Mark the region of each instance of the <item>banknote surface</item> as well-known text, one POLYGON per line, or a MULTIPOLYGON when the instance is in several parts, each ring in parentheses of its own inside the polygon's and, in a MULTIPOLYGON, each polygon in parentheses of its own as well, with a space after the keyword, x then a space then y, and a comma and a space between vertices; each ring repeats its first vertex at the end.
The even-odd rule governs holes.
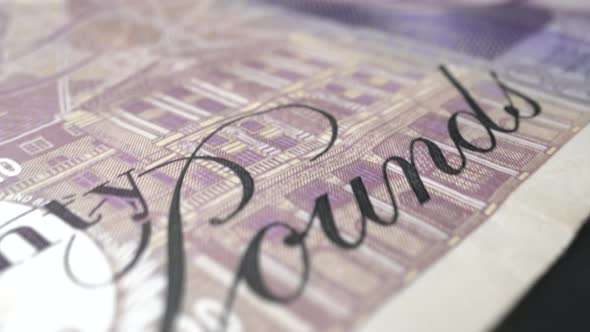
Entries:
POLYGON ((389 34, 381 41, 397 48, 407 48, 412 53, 423 53, 465 63, 483 64, 504 72, 507 77, 548 93, 584 103, 588 102, 590 95, 588 88, 588 62, 589 42, 587 34, 590 11, 585 2, 529 1, 377 1, 319 1, 311 0, 301 1, 281 0, 266 2, 276 4, 336 21, 379 30, 389 34))
MULTIPOLYGON (((317 331, 388 330, 400 314, 416 323, 435 316, 426 303, 436 303, 450 274, 484 271, 470 248, 495 233, 494 244, 483 245, 486 255, 520 263, 533 256, 538 265, 486 271, 492 280, 516 273, 519 283, 500 289, 492 302, 505 309, 550 264, 589 211, 582 194, 568 186, 590 187, 583 157, 589 135, 588 39, 590 7, 538 2, 469 3, 465 2, 297 1, 260 2, 190 1, 18 1, 0 5, 1 68, 0 75, 0 294, 0 331, 317 331), (562 235, 538 232, 540 223, 551 225, 562 217, 569 225, 562 235), (512 248, 517 239, 547 240, 546 250, 512 248), (520 221, 520 226, 502 226, 505 219, 520 221), (420 307, 432 315, 421 320, 420 307)), ((490 307, 482 310, 496 315, 462 324, 467 330, 487 328, 502 310, 490 307)), ((485 290, 485 275, 480 275, 471 280, 485 290)), ((449 307, 448 323, 458 320, 456 311, 449 307)))

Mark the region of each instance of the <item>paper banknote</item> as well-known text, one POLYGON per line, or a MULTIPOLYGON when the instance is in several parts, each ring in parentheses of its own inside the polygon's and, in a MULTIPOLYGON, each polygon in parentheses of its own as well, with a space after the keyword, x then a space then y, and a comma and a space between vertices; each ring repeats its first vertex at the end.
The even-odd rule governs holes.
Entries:
POLYGON ((1 1, 0 5, 0 331, 433 331, 484 331, 492 328, 560 254, 590 212, 589 100, 590 96, 590 6, 574 2, 526 1, 485 2, 285 1, 1 1))
MULTIPOLYGON (((421 53, 431 57, 435 55, 453 61, 491 66, 504 73, 506 77, 551 94, 587 103, 590 99, 590 67, 588 57, 590 50, 590 38, 586 33, 590 28, 590 6, 584 1, 461 1, 454 0, 440 1, 393 1, 373 0, 369 1, 339 0, 269 0, 265 3, 276 3, 303 12, 359 27, 369 27, 388 33, 382 42, 398 49, 406 49, 411 53, 421 53)), ((371 31, 366 38, 375 38, 375 34, 371 31)))

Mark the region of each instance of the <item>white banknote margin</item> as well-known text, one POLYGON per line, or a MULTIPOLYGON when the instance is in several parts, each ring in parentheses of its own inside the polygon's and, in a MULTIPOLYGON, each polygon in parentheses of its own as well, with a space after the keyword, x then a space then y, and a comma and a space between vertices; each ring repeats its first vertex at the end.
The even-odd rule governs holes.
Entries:
POLYGON ((410 286, 399 294, 394 296, 374 314, 360 330, 365 331, 410 331, 414 332, 449 331, 457 332, 468 331, 484 331, 492 329, 565 250, 590 213, 590 155, 587 151, 590 140, 590 126, 587 126, 565 145, 523 184, 513 192, 494 215, 430 268, 410 286))

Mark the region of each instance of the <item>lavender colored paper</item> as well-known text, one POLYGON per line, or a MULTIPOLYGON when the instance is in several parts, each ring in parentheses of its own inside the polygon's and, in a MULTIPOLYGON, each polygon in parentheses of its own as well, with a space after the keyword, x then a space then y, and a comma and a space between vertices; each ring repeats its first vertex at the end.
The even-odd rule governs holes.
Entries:
MULTIPOLYGON (((20 225, 58 225, 39 229, 52 241, 37 242, 38 256, 0 246, 8 262, 0 261, 0 285, 13 290, 0 306, 0 329, 12 331, 44 324, 53 328, 80 330, 157 331, 163 317, 166 288, 167 247, 166 236, 171 199, 183 165, 175 160, 189 157, 201 141, 226 122, 283 104, 309 105, 329 112, 339 124, 334 146, 322 158, 312 159, 330 143, 330 124, 316 112, 298 106, 244 118, 206 140, 198 155, 228 159, 247 170, 256 184, 253 199, 230 222, 215 226, 208 221, 236 209, 244 187, 229 168, 206 160, 195 161, 188 170, 181 197, 186 274, 184 300, 176 321, 177 331, 213 330, 246 247, 256 232, 277 219, 302 230, 313 211, 315 198, 327 193, 341 232, 350 238, 358 234, 358 211, 349 181, 360 176, 379 215, 392 215, 381 168, 384 160, 393 155, 408 158, 411 139, 423 137, 435 142, 452 163, 460 159, 448 132, 448 120, 455 111, 470 109, 465 100, 433 64, 441 59, 423 53, 409 56, 410 45, 398 54, 390 46, 359 39, 356 29, 261 4, 206 2, 200 5, 185 0, 150 3, 141 1, 102 3, 82 0, 32 5, 18 2, 0 9, 11 20, 2 27, 2 75, 0 81, 0 195, 5 213, 0 218, 0 242, 20 225), (54 263, 55 273, 47 276, 49 290, 65 286, 64 300, 73 311, 90 305, 100 323, 92 324, 74 315, 40 315, 38 321, 23 321, 15 305, 19 289, 28 287, 18 280, 49 265, 54 263), (95 225, 73 231, 42 209, 52 199, 95 225), (151 224, 151 238, 145 253, 133 269, 115 282, 106 282, 128 262, 138 244, 142 225, 151 224), (130 189, 133 182, 141 192, 150 213, 144 214, 139 200, 91 193, 103 184, 130 189), (67 256, 72 265, 66 276, 62 259, 67 256), (97 275, 86 274, 94 261, 97 275)), ((534 97, 544 109, 540 116, 524 121, 516 133, 497 136, 497 149, 485 154, 468 152, 465 171, 452 177, 433 166, 426 147, 417 148, 415 158, 432 200, 421 205, 399 166, 390 163, 385 169, 398 201, 400 218, 393 228, 370 224, 361 250, 347 251, 336 247, 314 226, 307 242, 311 264, 309 281, 301 297, 287 306, 264 301, 242 283, 228 321, 228 331, 326 330, 347 331, 356 329, 394 295, 411 286, 417 278, 490 218, 510 195, 589 122, 587 84, 586 39, 573 33, 590 25, 585 14, 563 13, 547 6, 519 2, 482 7, 439 3, 426 12, 417 9, 427 5, 374 3, 363 5, 342 1, 314 7, 317 14, 339 18, 347 24, 367 25, 413 41, 413 47, 432 46, 460 53, 499 69, 500 79, 534 97), (558 30, 556 20, 574 24, 558 30), (572 49, 565 55, 555 49, 572 49), (545 75, 536 82, 531 75, 545 75)), ((277 293, 295 288, 301 271, 298 254, 284 246, 281 232, 269 234, 261 252, 266 281, 277 293)), ((495 122, 507 123, 506 97, 486 71, 476 66, 449 66, 495 122)), ((485 128, 466 116, 458 126, 468 141, 486 144, 485 128)), ((296 6, 313 7, 309 1, 296 6)))

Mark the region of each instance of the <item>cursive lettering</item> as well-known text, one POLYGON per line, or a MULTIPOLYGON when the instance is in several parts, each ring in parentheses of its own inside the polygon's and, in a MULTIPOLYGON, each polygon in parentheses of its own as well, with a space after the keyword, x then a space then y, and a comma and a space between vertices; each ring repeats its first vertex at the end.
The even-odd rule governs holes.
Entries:
POLYGON ((349 182, 361 216, 359 234, 355 240, 349 241, 342 237, 333 215, 328 192, 316 197, 312 214, 304 230, 300 231, 282 221, 275 221, 259 230, 252 239, 243 255, 225 303, 225 310, 220 319, 220 327, 225 327, 228 315, 235 300, 239 283, 244 280, 255 294, 267 300, 285 304, 293 301, 301 295, 309 278, 310 264, 305 241, 314 221, 319 218, 322 231, 331 243, 342 249, 350 250, 358 248, 363 242, 366 236, 368 219, 382 226, 393 226, 398 218, 398 210, 390 180, 387 171, 388 164, 393 162, 398 164, 420 204, 426 204, 430 199, 430 195, 422 180, 415 163, 415 150, 418 143, 424 144, 433 163, 442 172, 455 176, 461 173, 468 164, 463 149, 481 153, 488 153, 494 150, 497 144, 494 132, 511 133, 518 130, 521 118, 531 118, 540 114, 541 108, 537 102, 522 93, 511 88, 502 83, 493 71, 491 75, 509 103, 502 109, 513 118, 513 126, 503 127, 494 122, 484 111, 469 92, 453 75, 445 66, 440 66, 441 72, 458 91, 469 106, 472 112, 460 110, 452 114, 447 124, 449 136, 454 143, 461 160, 460 165, 455 167, 450 164, 440 148, 432 141, 424 137, 419 137, 412 140, 409 147, 410 160, 397 156, 388 157, 382 164, 382 174, 393 209, 393 216, 386 220, 377 215, 370 201, 361 177, 355 177, 349 182), (289 231, 282 242, 288 247, 300 247, 303 269, 298 288, 287 296, 277 296, 265 284, 259 266, 260 248, 267 232, 273 228, 283 228, 289 231), (476 146, 465 139, 458 125, 458 116, 473 117, 484 127, 489 139, 489 145, 485 147, 476 146), (532 114, 523 114, 513 103, 512 96, 520 98, 532 108, 532 114))

